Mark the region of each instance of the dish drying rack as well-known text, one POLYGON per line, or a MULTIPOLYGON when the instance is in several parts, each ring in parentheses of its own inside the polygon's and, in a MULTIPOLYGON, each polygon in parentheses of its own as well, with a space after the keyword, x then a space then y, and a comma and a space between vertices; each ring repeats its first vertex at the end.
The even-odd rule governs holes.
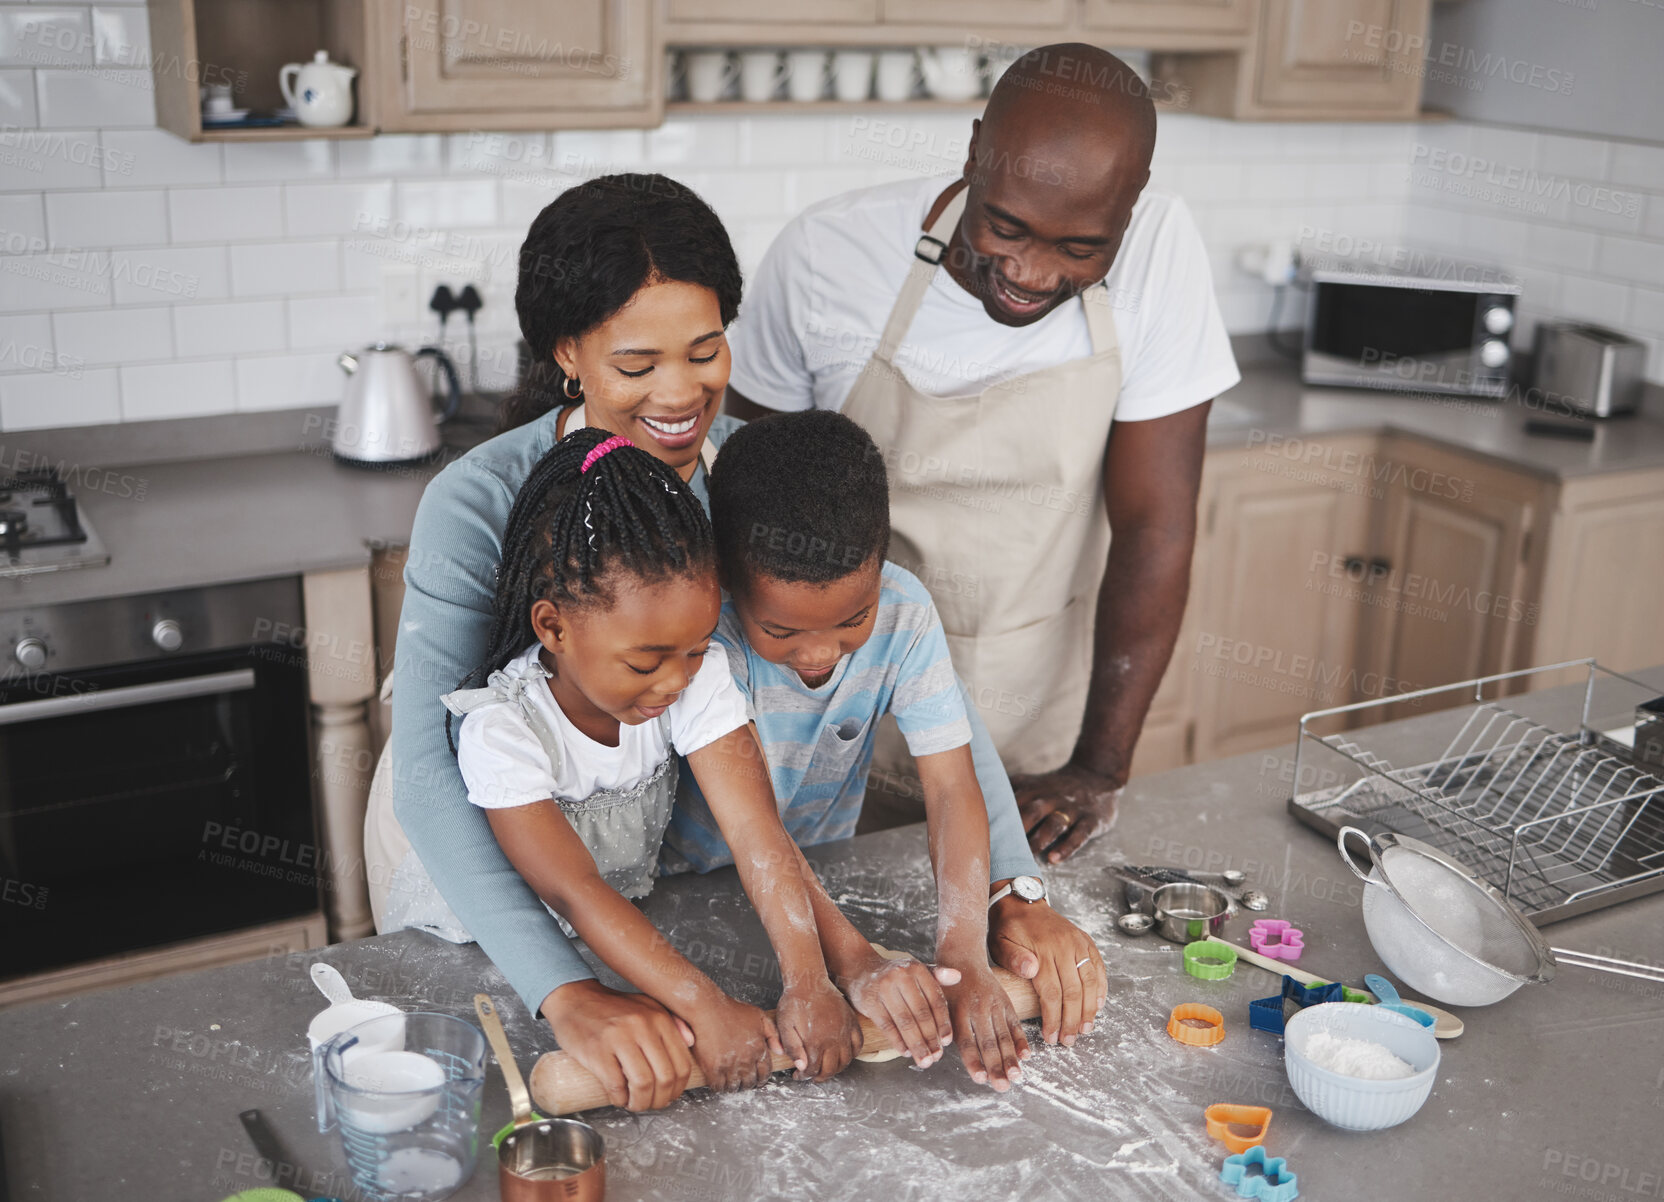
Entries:
POLYGON ((1596 707, 1597 682, 1608 699, 1617 688, 1641 702, 1661 691, 1585 659, 1508 673, 1309 713, 1300 719, 1289 812, 1305 824, 1332 835, 1351 824, 1375 833, 1388 830, 1426 842, 1462 862, 1540 926, 1664 889, 1664 778, 1633 758, 1633 703, 1626 732, 1622 708, 1596 707), (1486 700, 1486 688, 1531 675, 1587 667, 1580 719, 1555 721, 1526 716, 1520 709, 1543 710, 1550 693, 1486 700), (1320 736, 1315 730, 1366 711, 1471 690, 1473 704, 1400 723, 1365 726, 1320 736), (1397 767, 1380 752, 1384 744, 1415 747, 1410 766, 1397 767), (1319 770, 1318 761, 1339 766, 1319 770), (1302 793, 1303 782, 1319 786, 1302 793))

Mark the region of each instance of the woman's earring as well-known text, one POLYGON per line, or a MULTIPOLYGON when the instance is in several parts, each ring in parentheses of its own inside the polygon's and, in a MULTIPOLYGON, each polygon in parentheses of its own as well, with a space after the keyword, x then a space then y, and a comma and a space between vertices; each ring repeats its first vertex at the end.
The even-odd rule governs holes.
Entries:
POLYGON ((575 401, 582 397, 583 393, 581 381, 572 376, 566 376, 562 383, 562 391, 567 399, 575 401))

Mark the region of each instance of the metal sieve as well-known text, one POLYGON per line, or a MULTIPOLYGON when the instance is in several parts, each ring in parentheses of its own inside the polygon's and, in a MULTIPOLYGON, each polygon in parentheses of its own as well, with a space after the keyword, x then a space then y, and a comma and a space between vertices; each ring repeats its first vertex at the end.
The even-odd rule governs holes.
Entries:
POLYGON ((1511 995, 1521 984, 1546 982, 1555 974, 1555 958, 1538 931, 1517 909, 1455 859, 1422 842, 1389 832, 1374 837, 1355 827, 1343 827, 1336 841, 1345 864, 1366 884, 1362 908, 1370 942, 1387 967, 1415 991, 1450 1005, 1486 1006, 1511 995), (1347 846, 1348 836, 1358 836, 1369 852, 1370 872, 1362 871, 1347 846))

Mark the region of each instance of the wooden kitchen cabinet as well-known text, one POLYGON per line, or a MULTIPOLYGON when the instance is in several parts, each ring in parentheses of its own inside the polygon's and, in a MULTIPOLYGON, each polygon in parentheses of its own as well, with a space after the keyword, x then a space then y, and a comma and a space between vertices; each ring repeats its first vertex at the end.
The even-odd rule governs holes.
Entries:
POLYGON ((651 0, 590 0, 552 5, 536 0, 375 0, 373 77, 380 128, 392 131, 565 128, 591 126, 655 126, 662 120, 664 84, 662 27, 651 0))
MULTIPOLYGON (((1081 17, 1083 28, 1089 34, 1104 31, 1119 38, 1173 35, 1225 35, 1245 38, 1251 28, 1253 12, 1249 0, 1082 0, 1081 17)), ((1172 39, 1165 39, 1167 46, 1176 44, 1172 39)))
POLYGON ((1257 22, 1247 48, 1240 54, 1159 55, 1151 68, 1158 77, 1176 81, 1188 90, 1195 112, 1247 119, 1290 120, 1356 120, 1409 118, 1419 114, 1423 60, 1429 28, 1431 0, 1260 0, 1257 22))
MULTIPOLYGON (((1378 552, 1368 568, 1349 574, 1348 583, 1363 611, 1365 668, 1382 682, 1382 693, 1401 693, 1458 682, 1521 667, 1535 615, 1529 562, 1547 484, 1543 479, 1408 438, 1390 435, 1382 439, 1370 472, 1384 490, 1378 552)), ((1361 724, 1464 704, 1465 694, 1452 694, 1362 713, 1357 720, 1361 724)))
MULTIPOLYGON (((1541 608, 1530 631, 1533 636, 1529 659, 1540 665, 1593 655, 1605 667, 1624 672, 1664 662, 1664 621, 1659 620, 1658 587, 1664 572, 1664 469, 1567 481, 1560 485, 1549 526, 1542 573, 1541 608)), ((1530 681, 1533 689, 1560 682, 1541 677, 1530 681)), ((1566 679, 1581 679, 1581 673, 1571 673, 1566 679)))
POLYGON ((1342 437, 1322 442, 1319 457, 1303 453, 1318 444, 1305 439, 1300 456, 1288 457, 1280 449, 1210 453, 1207 467, 1219 477, 1203 520, 1208 543, 1206 570, 1191 586, 1200 593, 1195 629, 1185 650, 1188 664, 1175 655, 1175 666, 1195 674, 1193 758, 1203 761, 1289 742, 1301 713, 1355 699, 1359 607, 1326 587, 1325 563, 1366 553, 1370 536, 1371 504, 1366 482, 1352 465, 1365 455, 1374 439, 1342 437))

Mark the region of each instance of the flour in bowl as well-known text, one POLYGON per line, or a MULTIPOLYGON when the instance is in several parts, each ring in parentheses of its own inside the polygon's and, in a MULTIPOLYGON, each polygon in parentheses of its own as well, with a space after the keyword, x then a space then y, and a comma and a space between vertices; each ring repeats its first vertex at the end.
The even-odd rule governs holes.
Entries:
POLYGON ((1306 1039, 1303 1051, 1306 1058, 1319 1067, 1345 1076, 1370 1080, 1395 1080, 1415 1075, 1416 1070, 1383 1045, 1370 1041, 1335 1035, 1323 1030, 1315 1030, 1306 1039))

